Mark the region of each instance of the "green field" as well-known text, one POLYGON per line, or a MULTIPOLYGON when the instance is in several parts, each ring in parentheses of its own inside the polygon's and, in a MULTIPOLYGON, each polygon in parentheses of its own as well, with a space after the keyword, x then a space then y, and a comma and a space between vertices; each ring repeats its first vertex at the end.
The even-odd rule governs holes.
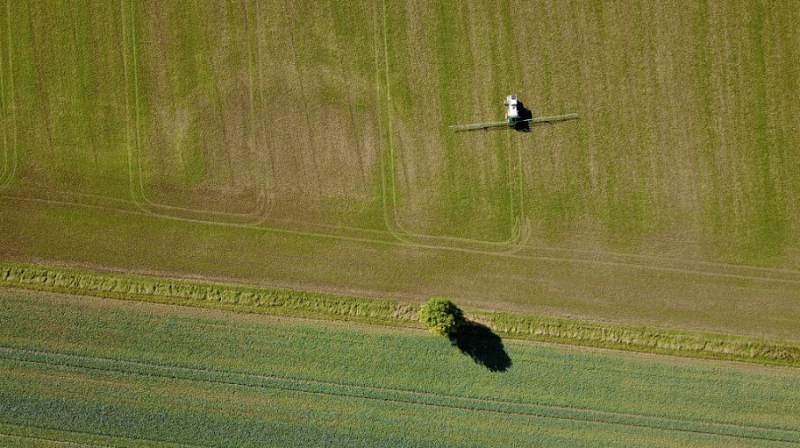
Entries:
POLYGON ((800 444, 800 426, 796 417, 800 379, 795 371, 584 351, 491 340, 476 351, 480 359, 495 358, 496 372, 478 364, 447 341, 421 332, 264 317, 81 297, 4 290, 0 292, 0 435, 5 446, 62 446, 66 442, 95 446, 388 446, 609 446, 786 447, 800 444))
POLYGON ((792 1, 508 1, 420 2, 323 0, 312 3, 283 0, 80 0, 62 1, 0 0, 0 445, 13 447, 388 446, 786 447, 800 445, 798 371, 800 329, 800 11, 792 1), (461 335, 455 343, 423 333, 416 319, 417 304, 434 294, 451 298, 484 327, 482 337, 461 335), (502 100, 514 92, 534 116, 577 113, 580 120, 516 130, 453 133, 449 125, 503 119, 502 100), (774 367, 660 357, 655 354, 748 361, 774 367), (529 340, 585 346, 581 349, 531 344, 529 340), (634 355, 599 348, 646 352, 634 355))
POLYGON ((797 340, 800 296, 800 178, 796 171, 800 149, 795 121, 800 114, 799 13, 792 3, 698 1, 688 5, 641 1, 624 3, 480 1, 449 5, 354 1, 320 1, 311 9, 294 2, 79 1, 63 3, 3 0, 0 11, 0 258, 229 281, 417 301, 437 293, 471 307, 797 340), (512 91, 537 115, 575 112, 581 120, 534 128, 528 133, 505 131, 452 134, 447 125, 502 118, 502 99, 512 91))

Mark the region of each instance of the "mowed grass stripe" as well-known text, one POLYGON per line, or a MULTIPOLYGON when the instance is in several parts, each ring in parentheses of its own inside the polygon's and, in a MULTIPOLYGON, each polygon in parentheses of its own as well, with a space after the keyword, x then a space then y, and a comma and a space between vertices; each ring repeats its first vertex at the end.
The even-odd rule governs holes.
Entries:
POLYGON ((106 358, 95 356, 91 357, 5 346, 0 348, 0 359, 23 364, 37 364, 44 367, 65 368, 203 382, 245 387, 269 389, 431 406, 454 409, 491 412, 524 416, 591 422, 748 439, 800 444, 800 431, 774 427, 685 420, 627 413, 621 413, 565 406, 483 399, 472 397, 434 393, 418 390, 407 390, 306 379, 215 370, 213 369, 106 358))

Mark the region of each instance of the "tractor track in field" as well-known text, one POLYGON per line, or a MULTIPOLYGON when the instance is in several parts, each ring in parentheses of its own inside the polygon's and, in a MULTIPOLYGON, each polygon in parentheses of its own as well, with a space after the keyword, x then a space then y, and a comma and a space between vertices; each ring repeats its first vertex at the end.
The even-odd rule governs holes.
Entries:
POLYGON ((0 437, 41 442, 72 446, 86 446, 104 448, 117 448, 116 446, 112 445, 92 443, 90 442, 79 442, 40 437, 32 436, 26 436, 1 432, 0 433, 0 437))
MULTIPOLYGON (((680 267, 663 266, 625 261, 605 260, 594 258, 582 258, 552 255, 536 255, 521 253, 510 253, 446 246, 439 246, 392 239, 379 239, 273 227, 261 225, 240 224, 155 214, 147 210, 140 209, 139 211, 53 200, 7 195, 0 195, 0 198, 17 201, 35 202, 67 207, 78 207, 130 214, 182 222, 253 230, 281 234, 347 241, 368 244, 385 245, 399 247, 411 247, 429 250, 446 251, 495 257, 557 263, 568 263, 625 268, 647 271, 660 272, 707 277, 714 277, 759 282, 800 285, 800 278, 786 278, 771 276, 718 272, 680 267)), ((800 276, 800 272, 791 270, 752 267, 752 269, 782 275, 800 276)), ((694 263, 694 260, 685 260, 677 258, 652 256, 651 258, 662 260, 681 265, 694 263)), ((747 270, 751 267, 709 262, 700 262, 722 267, 747 270)), ((639 257, 639 255, 624 254, 623 257, 639 257)), ((561 249, 533 249, 535 250, 559 250, 561 249)), ((603 256, 603 252, 592 252, 603 256)))
POLYGON ((0 54, 0 87, 3 99, 1 107, 4 110, 7 102, 11 111, 11 121, 13 124, 11 143, 11 149, 9 149, 7 134, 9 130, 5 130, 3 137, 4 151, 4 161, 3 170, 0 174, 0 191, 4 190, 12 183, 17 167, 17 136, 18 132, 17 125, 17 108, 14 81, 14 69, 12 53, 12 42, 11 21, 10 0, 7 0, 5 7, 6 11, 6 26, 8 34, 7 46, 9 79, 8 91, 6 91, 4 70, 5 61, 0 54))
MULTIPOLYGON (((156 203, 147 197, 144 186, 144 180, 141 159, 141 148, 142 143, 140 117, 141 119, 138 67, 138 59, 136 29, 136 24, 134 20, 133 4, 131 2, 130 25, 130 31, 126 27, 125 0, 120 0, 120 6, 121 10, 123 61, 126 84, 126 119, 128 160, 131 197, 142 210, 157 216, 173 216, 168 213, 158 212, 162 210, 199 215, 227 217, 233 220, 243 219, 245 224, 257 225, 264 222, 271 206, 271 202, 263 184, 251 212, 236 213, 197 209, 156 203), (133 112, 135 119, 131 122, 131 108, 129 98, 130 86, 133 82, 134 103, 133 112), (132 62, 128 62, 128 41, 130 37, 131 43, 132 62), (135 138, 131 139, 130 134, 132 124, 135 138), (130 69, 134 73, 131 78, 128 73, 130 69)), ((251 90, 250 97, 252 102, 253 95, 251 90)))
POLYGON ((84 432, 62 429, 58 429, 34 425, 18 425, 14 424, 0 423, 0 439, 2 437, 37 441, 49 443, 59 444, 67 446, 85 446, 101 448, 124 448, 142 446, 153 447, 153 443, 166 448, 210 448, 209 446, 188 444, 142 438, 134 438, 108 434, 84 432), (106 443, 66 440, 37 436, 19 434, 14 432, 11 428, 21 431, 25 430, 30 431, 40 431, 52 433, 57 433, 74 437, 83 437, 106 438, 112 439, 121 443, 118 445, 110 445, 106 443))
MULTIPOLYGON (((460 237, 423 234, 412 232, 403 226, 397 211, 398 194, 395 176, 397 171, 395 165, 396 154, 393 142, 393 118, 391 112, 392 101, 390 75, 388 26, 386 1, 383 0, 380 20, 376 16, 375 31, 375 38, 382 34, 383 64, 380 63, 381 55, 379 41, 375 41, 376 83, 377 104, 381 104, 381 84, 385 89, 386 104, 385 109, 386 118, 380 115, 380 107, 378 111, 379 135, 384 136, 383 121, 386 120, 387 129, 385 148, 381 148, 381 181, 384 221, 388 230, 397 240, 414 247, 431 248, 447 248, 472 245, 488 253, 514 253, 522 249, 525 238, 523 230, 523 203, 521 197, 511 201, 512 206, 511 213, 514 214, 513 224, 509 238, 503 241, 489 241, 460 237), (385 80, 380 80, 380 69, 384 70, 385 80), (516 212, 514 202, 518 202, 516 212), (380 29, 378 23, 382 23, 380 29)), ((518 180, 509 172, 509 194, 514 197, 517 189, 520 193, 524 187, 521 183, 515 187, 512 183, 518 180)), ((521 159, 521 148, 518 155, 521 159)), ((519 182, 523 182, 520 176, 519 182)))
MULTIPOLYGON (((2 170, 0 170, 0 187, 5 184, 7 175, 10 171, 10 166, 11 162, 10 157, 10 152, 8 140, 8 134, 7 123, 8 119, 6 110, 7 98, 6 100, 7 94, 5 84, 5 60, 4 56, 5 52, 0 51, 0 118, 2 118, 3 124, 3 133, 2 137, 3 149, 3 159, 2 170)), ((10 49, 10 38, 9 40, 9 51, 10 49)))
POLYGON ((93 356, 77 355, 4 346, 0 346, 0 358, 17 363, 38 365, 51 368, 64 368, 196 382, 229 386, 273 390, 418 405, 465 411, 479 411, 518 416, 604 424, 686 433, 702 434, 740 439, 779 442, 800 445, 800 430, 761 425, 753 425, 657 416, 644 414, 627 413, 561 405, 532 403, 444 394, 414 390, 344 383, 277 375, 267 375, 224 370, 93 356))

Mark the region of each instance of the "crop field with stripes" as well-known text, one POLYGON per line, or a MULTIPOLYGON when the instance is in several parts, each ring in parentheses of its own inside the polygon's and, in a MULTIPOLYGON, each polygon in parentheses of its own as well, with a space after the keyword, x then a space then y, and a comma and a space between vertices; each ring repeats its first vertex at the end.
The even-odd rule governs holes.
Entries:
POLYGON ((264 1, 80 0, 61 2, 0 0, 0 256, 4 259, 250 283, 418 301, 433 294, 446 295, 469 307, 798 340, 800 316, 800 182, 800 13, 792 2, 522 1, 415 2, 377 1, 264 1), (517 131, 453 133, 447 125, 502 119, 504 96, 514 92, 534 115, 578 113, 580 120, 517 131))
POLYGON ((800 445, 797 405, 800 400, 800 376, 795 369, 777 369, 530 345, 519 342, 499 343, 495 350, 504 354, 503 373, 477 364, 447 340, 416 331, 316 322, 92 298, 0 290, 0 442, 5 446, 49 446, 182 447, 205 446, 436 446, 663 447, 788 447, 800 445))

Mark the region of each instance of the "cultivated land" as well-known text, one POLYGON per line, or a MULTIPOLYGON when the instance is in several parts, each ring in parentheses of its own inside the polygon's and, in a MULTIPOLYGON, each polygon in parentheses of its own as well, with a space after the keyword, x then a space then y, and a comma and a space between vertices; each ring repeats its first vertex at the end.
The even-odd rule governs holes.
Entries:
POLYGON ((798 339, 800 288, 798 138, 796 119, 800 114, 800 13, 790 4, 696 2, 692 5, 645 2, 593 6, 585 2, 472 2, 456 5, 322 1, 310 9, 294 2, 135 2, 81 1, 59 4, 7 0, 0 3, 0 195, 0 256, 6 259, 47 262, 416 300, 439 293, 471 307, 791 339, 798 339), (579 112, 580 121, 534 128, 532 133, 496 132, 451 134, 446 125, 501 117, 503 96, 513 90, 535 114, 579 112))
POLYGON ((2 290, 0 296, 0 436, 5 446, 61 446, 65 442, 105 446, 379 446, 528 446, 532 443, 550 446, 613 446, 784 447, 800 445, 800 426, 796 417, 800 379, 794 370, 767 369, 535 346, 511 341, 494 349, 507 357, 505 373, 493 372, 476 364, 446 340, 420 332, 329 324, 91 298, 2 290))
POLYGON ((797 370, 538 346, 499 340, 498 336, 797 367, 800 357, 800 132, 800 13, 792 2, 495 2, 316 1, 313 7, 287 0, 206 2, 144 0, 47 2, 0 0, 0 286, 139 300, 135 302, 0 289, 0 442, 6 446, 378 446, 665 446, 794 446, 800 444, 797 370), (418 302, 431 295, 449 296, 497 334, 458 341, 460 349, 421 332, 414 318, 418 302), (513 91, 536 116, 576 112, 581 120, 518 132, 451 133, 447 125, 502 118, 501 100, 513 91), (317 321, 235 314, 229 310, 311 318, 317 321))

